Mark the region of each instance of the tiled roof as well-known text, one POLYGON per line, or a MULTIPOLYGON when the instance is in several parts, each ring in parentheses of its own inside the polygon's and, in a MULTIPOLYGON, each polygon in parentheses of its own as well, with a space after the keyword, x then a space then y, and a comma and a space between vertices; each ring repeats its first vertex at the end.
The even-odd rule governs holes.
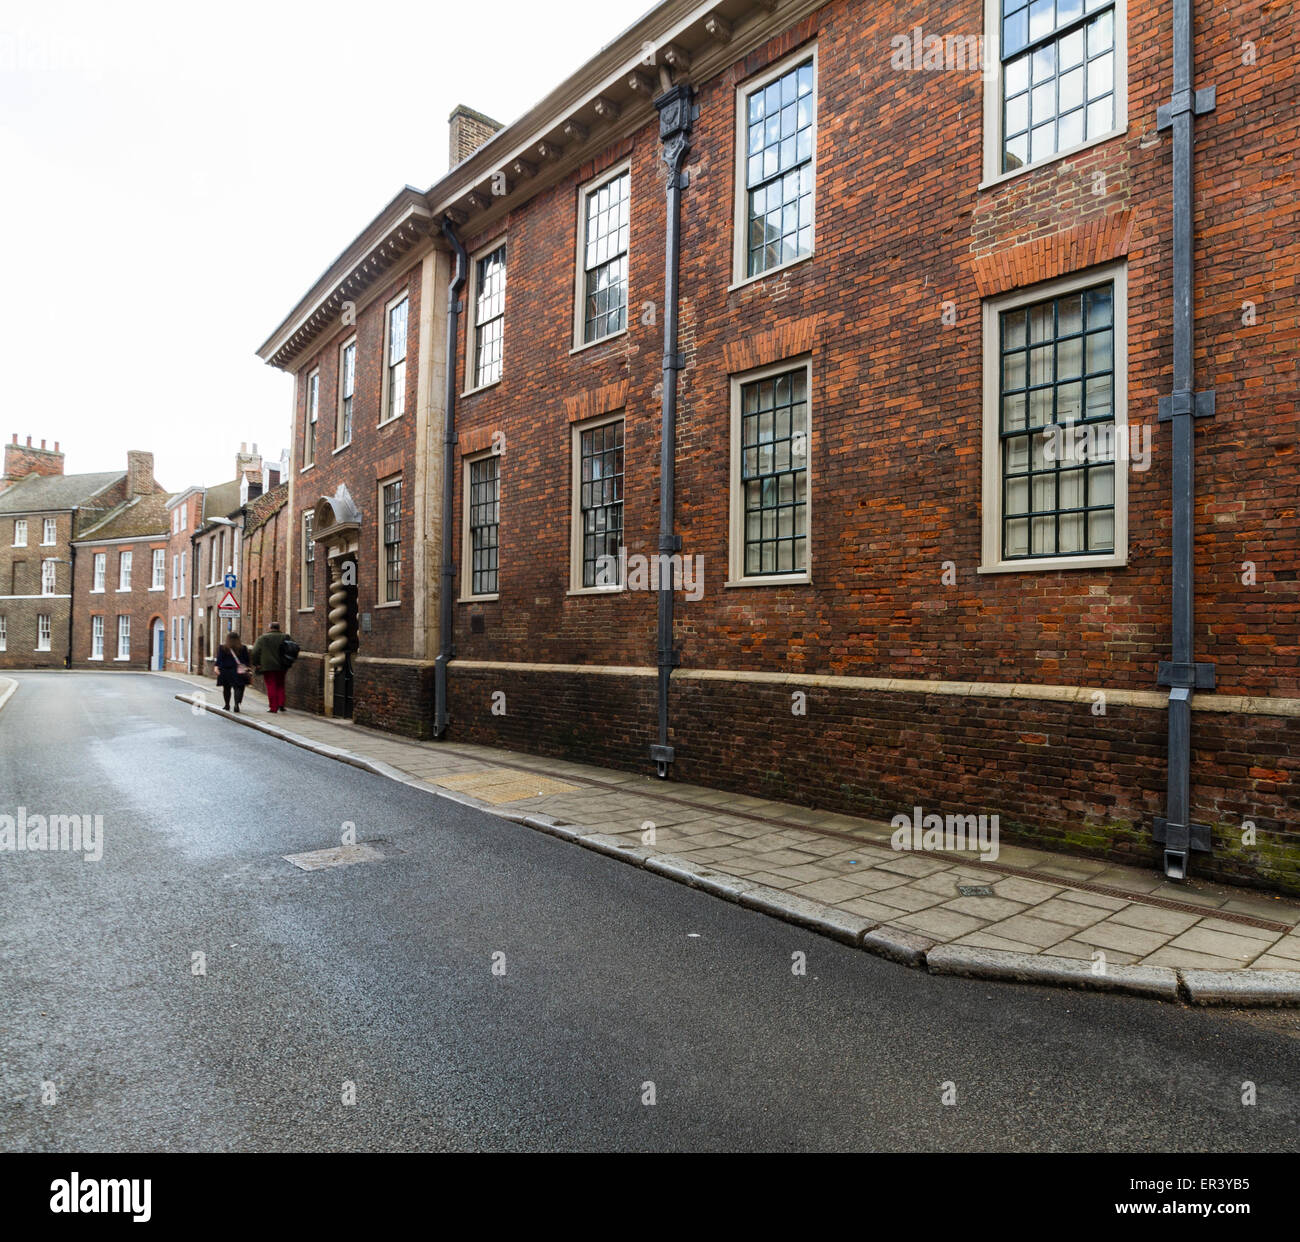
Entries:
POLYGON ((206 488, 203 512, 203 520, 207 521, 214 517, 226 517, 240 507, 240 483, 238 479, 206 488))
POLYGON ((0 494, 0 514, 18 514, 29 512, 68 510, 81 504, 95 494, 123 477, 124 471, 51 476, 29 475, 0 494))
POLYGON ((110 511, 97 523, 79 532, 77 542, 127 538, 166 537, 170 526, 166 505, 171 496, 164 491, 152 495, 135 497, 110 511))

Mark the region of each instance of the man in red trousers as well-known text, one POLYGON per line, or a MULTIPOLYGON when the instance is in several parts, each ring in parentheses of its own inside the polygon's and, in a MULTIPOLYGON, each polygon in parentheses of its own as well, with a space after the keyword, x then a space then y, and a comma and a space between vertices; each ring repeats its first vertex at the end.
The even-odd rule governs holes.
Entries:
POLYGON ((269 704, 268 710, 272 713, 285 711, 285 674, 292 661, 284 650, 287 641, 291 641, 289 636, 282 633, 279 622, 271 622, 269 631, 260 636, 253 647, 250 658, 253 667, 263 675, 269 704))

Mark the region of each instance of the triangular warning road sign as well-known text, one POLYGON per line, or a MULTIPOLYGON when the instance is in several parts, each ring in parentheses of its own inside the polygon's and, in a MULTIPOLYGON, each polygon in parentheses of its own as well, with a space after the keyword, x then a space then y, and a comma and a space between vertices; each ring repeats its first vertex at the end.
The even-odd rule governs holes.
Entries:
POLYGON ((239 604, 234 596, 232 591, 227 590, 218 605, 218 611, 226 610, 239 611, 239 604))

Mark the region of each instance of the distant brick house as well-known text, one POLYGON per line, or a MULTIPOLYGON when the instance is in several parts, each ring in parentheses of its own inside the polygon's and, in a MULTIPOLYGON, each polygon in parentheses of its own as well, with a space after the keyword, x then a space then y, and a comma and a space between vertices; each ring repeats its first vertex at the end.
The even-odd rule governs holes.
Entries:
POLYGON ((239 578, 243 594, 241 624, 244 638, 250 643, 275 621, 285 624, 285 604, 283 592, 283 573, 289 548, 287 510, 289 490, 287 481, 274 486, 249 502, 241 542, 241 564, 239 578))
POLYGON ((256 447, 243 443, 236 454, 236 477, 218 485, 191 488, 185 493, 180 516, 174 516, 169 548, 178 632, 182 640, 176 649, 175 668, 207 675, 217 648, 232 629, 244 634, 249 624, 244 612, 237 616, 221 617, 218 607, 226 594, 225 578, 230 573, 236 574, 235 596, 242 608, 246 599, 241 573, 243 535, 250 505, 268 489, 280 485, 282 465, 264 462, 256 447))
MULTIPOLYGON (((63 474, 64 455, 55 441, 54 447, 19 445, 16 434, 5 450, 4 474, 0 488, 0 668, 62 668, 78 661, 77 609, 87 603, 74 588, 74 560, 80 549, 77 539, 134 499, 154 496, 161 491, 152 474, 152 454, 133 451, 127 454, 127 470, 71 475, 63 474)), ((147 651, 147 619, 136 621, 137 651, 147 651)), ((136 582, 146 570, 137 568, 132 576, 136 582)))
POLYGON ((663 2, 521 118, 467 153, 425 194, 406 189, 299 303, 259 352, 297 377, 289 571, 310 672, 293 691, 306 706, 326 704, 325 629, 309 514, 344 483, 360 512, 351 534, 368 604, 377 608, 388 545, 382 514, 385 480, 401 480, 403 581, 399 608, 362 637, 357 673, 357 718, 426 733, 431 652, 451 642, 449 735, 650 770, 657 732, 656 680, 669 672, 667 771, 678 778, 885 818, 913 809, 999 815, 1004 835, 1115 859, 1153 861, 1173 763, 1175 700, 1188 706, 1192 737, 1189 810, 1214 844, 1203 871, 1300 892, 1300 423, 1294 398, 1299 308, 1282 290, 1299 261, 1300 209, 1285 177, 1300 147, 1300 65, 1283 11, 1237 4, 1229 38, 1204 10, 1194 42, 1196 86, 1217 86, 1215 112, 1198 118, 1189 194, 1197 230, 1191 310, 1201 397, 1176 384, 1171 146, 1210 101, 1174 92, 1168 7, 1123 0, 1076 5, 967 0, 946 9, 801 0, 695 6, 663 2), (684 142, 677 353, 664 353, 667 152, 684 142), (681 554, 692 575, 675 594, 676 624, 663 644, 651 557, 681 554), (443 383, 451 367, 456 397, 452 510, 441 513, 443 383), (438 541, 444 520, 454 526, 453 632, 439 636, 438 541), (453 358, 442 345, 453 263, 446 226, 469 252, 453 358), (393 311, 402 304, 406 400, 406 422, 391 420, 393 311), (677 393, 670 483, 661 469, 665 382, 677 393), (1188 652, 1171 636, 1178 589, 1194 615, 1188 652), (1185 504, 1192 517, 1185 573, 1173 531, 1185 504), (349 400, 359 411, 350 441, 336 432, 349 400))
POLYGON ((169 495, 154 483, 152 454, 135 454, 134 469, 123 500, 93 522, 82 527, 75 542, 74 608, 72 624, 72 666, 78 668, 106 667, 161 670, 164 666, 168 610, 165 577, 169 495))

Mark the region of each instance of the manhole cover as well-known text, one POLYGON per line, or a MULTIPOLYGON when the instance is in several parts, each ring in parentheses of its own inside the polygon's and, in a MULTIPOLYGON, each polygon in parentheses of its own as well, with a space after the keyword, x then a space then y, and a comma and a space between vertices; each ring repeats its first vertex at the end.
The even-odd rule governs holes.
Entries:
POLYGON ((993 889, 986 885, 958 885, 959 894, 963 897, 990 897, 994 896, 993 889))
POLYGON ((300 869, 308 871, 382 860, 385 855, 364 842, 352 845, 342 846, 285 856, 284 859, 300 869))

